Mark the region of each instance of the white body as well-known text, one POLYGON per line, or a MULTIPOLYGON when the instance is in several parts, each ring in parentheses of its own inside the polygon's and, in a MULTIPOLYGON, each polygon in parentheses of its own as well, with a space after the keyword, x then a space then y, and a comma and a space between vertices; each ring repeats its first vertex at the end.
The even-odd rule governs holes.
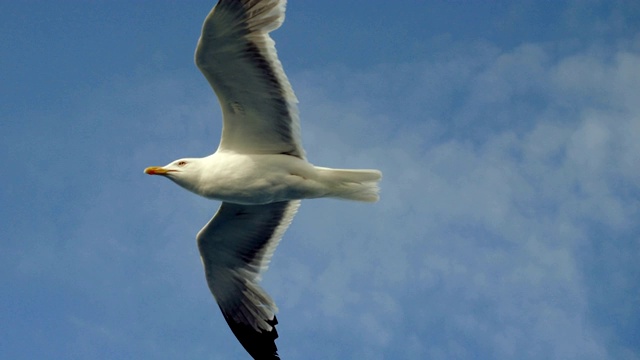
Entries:
POLYGON ((181 167, 181 172, 188 176, 167 176, 180 185, 190 191, 207 198, 244 205, 256 205, 291 200, 330 197, 364 201, 378 201, 378 188, 376 183, 382 175, 378 170, 341 170, 317 167, 302 159, 287 155, 253 154, 242 154, 226 151, 219 151, 205 158, 178 160, 164 167, 166 169, 176 168, 181 161, 188 162, 181 167))

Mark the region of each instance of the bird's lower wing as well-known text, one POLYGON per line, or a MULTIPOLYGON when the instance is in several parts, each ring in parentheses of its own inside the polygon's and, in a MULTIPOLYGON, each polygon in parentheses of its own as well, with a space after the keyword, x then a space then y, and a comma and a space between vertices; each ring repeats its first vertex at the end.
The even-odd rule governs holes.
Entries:
POLYGON ((223 202, 217 213, 197 235, 197 241, 203 264, 208 285, 233 333, 248 352, 255 357, 277 359, 277 349, 274 342, 278 335, 275 328, 277 307, 272 299, 258 284, 261 275, 267 268, 276 247, 298 209, 300 200, 260 205, 242 205, 223 202))

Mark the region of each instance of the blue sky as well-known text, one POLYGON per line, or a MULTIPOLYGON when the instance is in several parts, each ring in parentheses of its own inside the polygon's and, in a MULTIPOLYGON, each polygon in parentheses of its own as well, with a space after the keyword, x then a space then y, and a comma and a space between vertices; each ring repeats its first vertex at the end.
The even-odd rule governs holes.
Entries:
MULTIPOLYGON (((635 1, 502 2, 366 1, 290 1, 284 26, 273 34, 281 60, 300 101, 303 139, 310 161, 320 166, 378 168, 384 172, 381 201, 374 205, 331 200, 305 201, 278 249, 262 283, 280 306, 277 346, 283 359, 640 359, 640 187, 640 5, 635 1)), ((161 165, 181 156, 207 156, 218 144, 221 114, 211 89, 193 64, 193 53, 202 22, 214 1, 119 1, 99 2, 7 1, 0 4, 1 155, 4 160, 0 204, 0 359, 242 359, 247 357, 225 323, 206 286, 194 238, 219 205, 189 193, 171 183, 141 173, 147 165, 161 165)))

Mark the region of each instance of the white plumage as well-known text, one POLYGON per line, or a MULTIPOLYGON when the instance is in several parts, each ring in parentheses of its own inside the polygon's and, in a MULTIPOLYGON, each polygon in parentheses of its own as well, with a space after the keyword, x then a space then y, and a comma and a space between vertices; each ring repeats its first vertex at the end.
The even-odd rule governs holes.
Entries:
POLYGON ((208 157, 179 159, 163 167, 148 167, 144 172, 153 175, 163 175, 188 190, 205 197, 223 201, 217 213, 196 236, 208 285, 232 331, 251 356, 258 359, 279 359, 274 341, 278 336, 275 328, 277 308, 273 300, 258 284, 261 273, 266 270, 276 247, 297 211, 301 199, 329 197, 371 202, 378 200, 378 183, 382 174, 376 170, 353 170, 316 167, 307 162, 301 142, 297 100, 276 53, 274 42, 267 33, 279 27, 284 20, 286 0, 220 0, 206 18, 196 50, 195 61, 217 95, 223 114, 223 132, 217 151, 208 157))

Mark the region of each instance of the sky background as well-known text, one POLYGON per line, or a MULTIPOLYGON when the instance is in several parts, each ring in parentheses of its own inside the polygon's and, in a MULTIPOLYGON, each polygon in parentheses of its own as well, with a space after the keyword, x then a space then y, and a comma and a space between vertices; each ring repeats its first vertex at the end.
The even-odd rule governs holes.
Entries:
MULTIPOLYGON (((282 62, 300 101, 303 141, 310 161, 319 166, 381 169, 384 174, 380 203, 368 204, 325 199, 305 201, 280 245, 262 284, 280 306, 277 344, 282 359, 640 359, 640 32, 640 1, 396 1, 290 0, 284 26, 273 34, 282 62)), ((209 155, 217 146, 221 127, 220 110, 212 91, 193 63, 193 53, 203 20, 214 1, 1 1, 0 6, 0 156, 3 160, 0 191, 0 359, 244 359, 249 358, 227 327, 206 285, 194 237, 220 204, 193 195, 166 180, 143 175, 144 167, 165 164, 179 157, 209 155)))

